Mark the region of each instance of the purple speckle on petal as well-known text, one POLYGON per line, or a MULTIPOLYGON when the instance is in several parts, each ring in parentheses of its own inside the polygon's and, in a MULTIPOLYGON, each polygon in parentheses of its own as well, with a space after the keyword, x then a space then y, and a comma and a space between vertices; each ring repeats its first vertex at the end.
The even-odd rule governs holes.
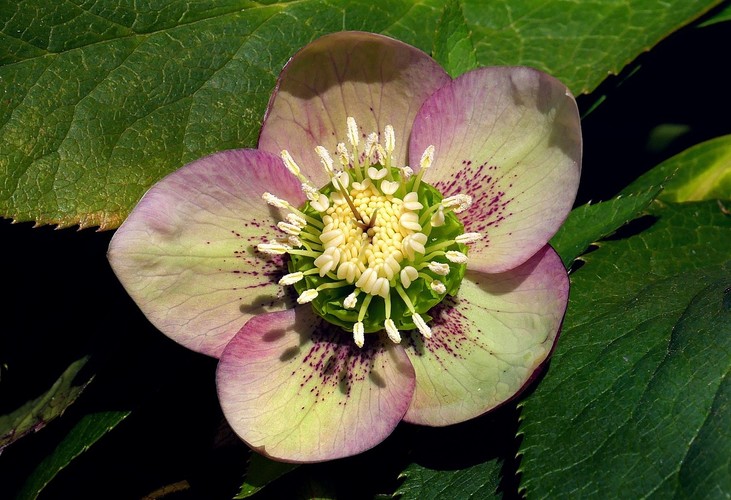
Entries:
POLYGON ((428 339, 422 337, 416 330, 409 337, 409 349, 419 357, 428 354, 445 367, 449 366, 448 359, 462 360, 467 358, 471 349, 479 336, 480 330, 473 331, 477 327, 461 312, 460 304, 467 301, 454 297, 447 297, 443 302, 433 308, 428 313, 433 316, 430 325, 432 329, 432 336, 428 339))
POLYGON ((318 401, 324 401, 332 391, 339 391, 346 397, 338 404, 346 404, 353 384, 369 378, 374 383, 380 383, 374 371, 374 358, 385 349, 384 342, 374 336, 363 348, 358 348, 347 333, 340 328, 329 324, 316 317, 311 338, 312 343, 302 362, 290 373, 294 377, 300 377, 300 390, 309 393, 318 401))
POLYGON ((460 215, 460 219, 464 225, 466 231, 483 233, 485 236, 480 244, 489 245, 489 229, 499 226, 505 219, 512 215, 508 208, 515 198, 514 194, 507 194, 506 189, 512 188, 511 178, 515 178, 517 174, 511 174, 508 179, 500 175, 498 166, 486 163, 476 164, 470 159, 461 160, 462 168, 450 179, 442 180, 436 183, 435 187, 446 197, 458 194, 465 194, 472 197, 472 205, 470 209, 460 215))

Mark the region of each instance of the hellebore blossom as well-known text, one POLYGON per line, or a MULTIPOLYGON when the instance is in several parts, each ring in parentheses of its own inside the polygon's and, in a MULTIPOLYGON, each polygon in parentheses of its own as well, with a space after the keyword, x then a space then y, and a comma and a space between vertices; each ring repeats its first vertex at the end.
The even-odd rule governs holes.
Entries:
POLYGON ((452 80, 437 63, 421 51, 387 37, 359 32, 344 32, 322 37, 303 48, 285 66, 269 103, 257 149, 222 151, 188 164, 152 186, 115 235, 109 249, 109 260, 119 279, 153 324, 172 339, 194 350, 220 358, 216 383, 223 412, 234 431, 255 450, 281 461, 314 462, 357 454, 383 441, 401 420, 432 426, 448 425, 476 417, 514 397, 531 379, 553 349, 567 304, 568 278, 560 259, 547 243, 568 214, 575 197, 580 175, 581 139, 576 103, 566 87, 550 76, 526 67, 492 67, 477 69, 452 80))

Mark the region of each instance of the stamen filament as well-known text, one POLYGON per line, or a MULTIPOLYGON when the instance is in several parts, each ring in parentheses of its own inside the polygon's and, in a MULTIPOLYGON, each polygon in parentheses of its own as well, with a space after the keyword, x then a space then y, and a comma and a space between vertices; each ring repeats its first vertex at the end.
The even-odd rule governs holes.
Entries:
POLYGON ((368 309, 368 307, 371 301, 374 296, 367 293, 363 301, 359 310, 358 318, 358 322, 362 322, 368 309))

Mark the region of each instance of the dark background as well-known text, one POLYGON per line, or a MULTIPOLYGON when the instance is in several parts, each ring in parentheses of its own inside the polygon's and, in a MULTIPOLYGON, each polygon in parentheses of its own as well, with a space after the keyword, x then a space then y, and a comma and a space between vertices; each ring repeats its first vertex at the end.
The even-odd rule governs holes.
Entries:
MULTIPOLYGON (((3 264, 0 342, 0 415, 45 392, 71 362, 91 352, 93 358, 85 370, 97 376, 73 406, 39 433, 22 438, 0 455, 0 496, 11 495, 45 456, 51 451, 84 413, 103 410, 133 410, 131 415, 57 476, 41 498, 122 498, 161 497, 165 485, 182 490, 165 498, 230 498, 241 484, 248 458, 248 449, 231 434, 221 416, 215 392, 215 361, 177 346, 153 328, 123 291, 107 264, 105 254, 112 232, 41 227, 0 219, 0 260, 3 264)), ((731 35, 731 22, 705 27, 685 27, 630 65, 618 76, 609 78, 595 93, 577 99, 583 115, 600 99, 605 100, 583 120, 584 162, 578 203, 608 199, 649 168, 692 145, 731 132, 731 108, 726 71, 731 35)), ((508 498, 517 495, 516 432, 518 409, 512 404, 479 419, 445 429, 429 429, 402 424, 385 443, 359 457, 296 469, 283 484, 276 483, 264 492, 265 497, 295 492, 308 495, 333 494, 359 499, 394 491, 398 484, 397 476, 410 461, 435 468, 460 468, 496 457, 505 458, 503 490, 508 498)))

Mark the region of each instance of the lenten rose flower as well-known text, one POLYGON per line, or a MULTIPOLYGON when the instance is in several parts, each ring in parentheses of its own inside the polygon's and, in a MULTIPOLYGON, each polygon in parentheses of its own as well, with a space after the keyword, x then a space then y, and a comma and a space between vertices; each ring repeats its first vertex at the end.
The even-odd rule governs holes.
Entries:
POLYGON ((234 431, 255 450, 281 461, 314 462, 357 454, 383 441, 401 420, 432 426, 448 425, 476 417, 514 397, 531 380, 554 346, 567 303, 568 279, 559 257, 547 243, 569 212, 575 197, 580 175, 581 139, 576 103, 567 88, 551 76, 523 66, 478 68, 453 80, 425 53, 388 37, 358 32, 344 32, 322 37, 303 48, 285 65, 269 103, 257 149, 223 151, 189 163, 153 186, 114 235, 108 259, 119 279, 153 324, 172 339, 194 350, 220 358, 216 381, 223 412, 234 431))

